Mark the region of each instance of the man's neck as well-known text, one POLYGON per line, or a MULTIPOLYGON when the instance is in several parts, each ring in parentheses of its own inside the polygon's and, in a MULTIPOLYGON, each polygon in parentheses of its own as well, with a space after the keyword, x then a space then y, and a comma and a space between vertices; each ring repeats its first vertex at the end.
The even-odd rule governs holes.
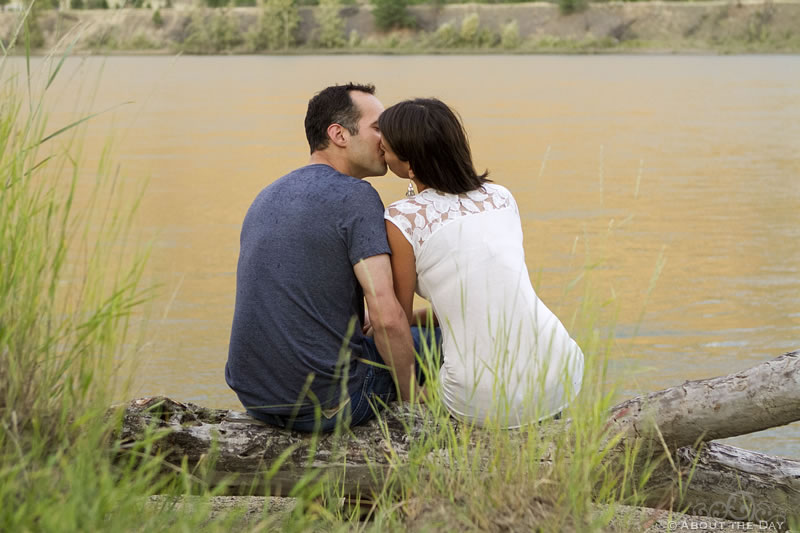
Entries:
POLYGON ((329 166, 341 173, 349 175, 352 175, 350 167, 346 160, 336 157, 327 151, 314 151, 310 157, 309 164, 324 164, 329 166))

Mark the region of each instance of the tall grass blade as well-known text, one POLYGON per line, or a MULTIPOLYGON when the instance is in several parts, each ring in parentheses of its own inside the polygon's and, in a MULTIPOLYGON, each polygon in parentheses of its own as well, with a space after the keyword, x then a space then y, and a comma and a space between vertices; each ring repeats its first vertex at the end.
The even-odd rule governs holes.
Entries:
POLYGON ((61 128, 47 136, 28 148, 28 149, 32 149, 67 131, 96 117, 114 110, 126 105, 132 104, 134 101, 128 101, 113 106, 102 111, 96 112, 82 118, 68 125, 61 128))
POLYGON ((75 37, 73 39, 67 47, 62 55, 60 60, 51 74, 49 78, 45 87, 45 91, 48 90, 56 78, 62 67, 67 57, 69 57, 74 47, 81 35, 80 33, 76 33, 75 37))

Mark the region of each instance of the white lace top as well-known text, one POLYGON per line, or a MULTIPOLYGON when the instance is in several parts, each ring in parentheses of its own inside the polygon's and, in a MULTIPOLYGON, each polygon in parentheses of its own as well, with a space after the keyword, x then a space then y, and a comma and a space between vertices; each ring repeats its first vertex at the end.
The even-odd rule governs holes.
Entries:
POLYGON ((460 195, 451 194, 427 188, 415 197, 392 203, 388 208, 385 217, 396 225, 403 233, 414 249, 415 255, 427 239, 447 224, 463 216, 500 209, 513 209, 518 216, 518 209, 513 197, 507 189, 497 185, 487 184, 483 187, 460 195))
POLYGON ((454 415, 481 424, 492 418, 507 427, 517 427, 554 414, 564 408, 581 387, 583 368, 583 355, 560 321, 537 297, 529 279, 522 243, 522 231, 517 204, 509 191, 500 185, 488 183, 479 189, 458 195, 426 189, 414 197, 394 202, 386 209, 385 218, 399 228, 412 246, 415 255, 418 293, 430 302, 442 328, 444 361, 440 375, 444 402, 454 415))

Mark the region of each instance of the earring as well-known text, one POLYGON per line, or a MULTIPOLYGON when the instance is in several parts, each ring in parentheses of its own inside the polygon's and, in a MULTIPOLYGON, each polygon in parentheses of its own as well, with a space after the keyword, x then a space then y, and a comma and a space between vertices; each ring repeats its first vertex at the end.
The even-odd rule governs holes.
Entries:
POLYGON ((413 185, 414 184, 410 181, 409 180, 408 188, 405 194, 406 199, 407 198, 411 198, 415 197, 415 193, 413 185))

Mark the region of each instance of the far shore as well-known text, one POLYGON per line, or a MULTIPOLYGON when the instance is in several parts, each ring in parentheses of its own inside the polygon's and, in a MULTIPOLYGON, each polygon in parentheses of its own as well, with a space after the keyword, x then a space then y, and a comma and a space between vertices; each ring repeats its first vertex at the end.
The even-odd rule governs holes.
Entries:
MULTIPOLYGON (((33 53, 64 49, 75 39, 73 53, 108 55, 172 55, 178 53, 193 55, 488 55, 551 54, 689 54, 800 54, 800 1, 748 1, 714 2, 614 2, 589 4, 586 10, 564 15, 554 3, 500 4, 448 4, 439 8, 425 4, 409 8, 416 28, 378 31, 369 6, 348 6, 340 11, 341 35, 326 47, 320 39, 317 7, 298 8, 298 22, 289 40, 279 46, 257 36, 262 21, 260 8, 195 8, 40 11, 36 16, 37 38, 33 53)), ((8 46, 21 13, 2 12, 0 16, 0 36, 8 46)), ((21 41, 15 48, 17 55, 25 52, 21 41)))

